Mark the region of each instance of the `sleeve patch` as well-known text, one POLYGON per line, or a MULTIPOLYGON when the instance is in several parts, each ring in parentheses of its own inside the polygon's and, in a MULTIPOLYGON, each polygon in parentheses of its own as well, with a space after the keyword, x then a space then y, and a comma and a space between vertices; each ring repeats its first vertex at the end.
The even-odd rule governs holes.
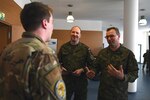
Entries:
POLYGON ((64 80, 60 80, 56 82, 55 88, 55 92, 56 96, 60 99, 58 100, 64 100, 66 97, 66 90, 65 85, 63 81, 64 80))

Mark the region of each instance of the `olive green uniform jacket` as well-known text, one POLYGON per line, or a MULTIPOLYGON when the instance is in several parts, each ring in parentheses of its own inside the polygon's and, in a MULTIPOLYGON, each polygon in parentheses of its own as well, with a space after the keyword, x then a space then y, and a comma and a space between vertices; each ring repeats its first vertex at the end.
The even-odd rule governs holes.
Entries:
POLYGON ((3 52, 0 58, 0 100, 65 100, 66 93, 64 83, 62 79, 60 69, 60 65, 53 50, 48 47, 40 38, 31 33, 25 32, 24 32, 22 36, 22 38, 7 46, 3 52))
POLYGON ((67 73, 64 75, 63 73, 63 78, 65 82, 66 86, 67 94, 67 100, 70 100, 72 94, 75 93, 75 97, 74 95, 75 100, 86 100, 87 98, 87 78, 85 74, 86 70, 79 76, 74 75, 72 72, 76 70, 81 68, 85 69, 85 67, 91 68, 94 60, 94 57, 91 52, 89 48, 89 47, 84 44, 80 42, 76 45, 71 45, 70 41, 61 46, 59 53, 58 54, 59 61, 63 67, 67 70, 67 73))
POLYGON ((137 80, 138 74, 138 67, 137 62, 133 53, 128 49, 121 45, 116 51, 112 51, 109 47, 102 49, 99 53, 97 58, 95 62, 95 72, 101 72, 100 78, 100 82, 98 96, 98 100, 128 100, 128 91, 127 93, 128 86, 128 82, 134 82, 136 78, 137 80), (125 74, 125 78, 124 80, 120 80, 114 77, 109 75, 107 71, 107 68, 108 64, 112 64, 117 70, 120 65, 124 66, 123 67, 124 73, 125 74))

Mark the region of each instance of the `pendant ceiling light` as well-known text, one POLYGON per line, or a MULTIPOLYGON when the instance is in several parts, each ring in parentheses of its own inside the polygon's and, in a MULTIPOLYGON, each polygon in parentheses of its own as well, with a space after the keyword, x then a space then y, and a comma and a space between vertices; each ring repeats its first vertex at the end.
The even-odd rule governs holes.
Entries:
POLYGON ((68 16, 67 17, 67 22, 69 23, 73 23, 74 22, 74 18, 72 14, 72 12, 69 12, 68 16))
POLYGON ((147 25, 147 21, 145 17, 146 16, 141 16, 140 20, 139 21, 139 25, 143 26, 146 25, 147 25))

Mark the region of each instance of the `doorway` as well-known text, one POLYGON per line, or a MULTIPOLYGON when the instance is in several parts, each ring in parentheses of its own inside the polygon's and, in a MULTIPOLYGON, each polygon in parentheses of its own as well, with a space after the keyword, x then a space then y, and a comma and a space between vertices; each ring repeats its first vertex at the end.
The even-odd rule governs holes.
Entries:
POLYGON ((0 54, 4 48, 10 43, 11 43, 12 27, 10 24, 9 24, 5 22, 0 20, 0 54))

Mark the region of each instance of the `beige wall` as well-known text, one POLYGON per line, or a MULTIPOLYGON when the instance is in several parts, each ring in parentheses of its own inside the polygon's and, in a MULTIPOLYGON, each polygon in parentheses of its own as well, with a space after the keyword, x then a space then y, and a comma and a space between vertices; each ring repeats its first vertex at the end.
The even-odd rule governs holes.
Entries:
POLYGON ((20 38, 21 38, 22 34, 24 31, 23 27, 18 25, 13 25, 12 30, 12 42, 20 38))

